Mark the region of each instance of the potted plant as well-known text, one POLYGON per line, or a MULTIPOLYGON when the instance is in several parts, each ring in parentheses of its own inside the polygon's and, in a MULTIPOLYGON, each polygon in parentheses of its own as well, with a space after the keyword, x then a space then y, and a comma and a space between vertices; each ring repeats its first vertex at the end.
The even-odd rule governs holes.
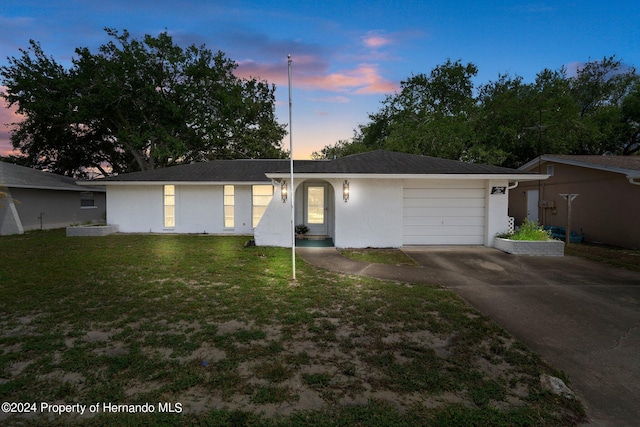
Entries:
POLYGON ((304 239, 304 235, 309 231, 308 225, 307 227, 305 224, 299 224, 295 226, 295 231, 298 239, 304 239))

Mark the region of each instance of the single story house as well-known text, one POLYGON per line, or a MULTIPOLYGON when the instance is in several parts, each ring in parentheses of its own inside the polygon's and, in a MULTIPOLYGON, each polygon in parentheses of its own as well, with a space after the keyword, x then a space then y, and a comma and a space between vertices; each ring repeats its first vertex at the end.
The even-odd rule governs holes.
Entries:
POLYGON ((331 160, 295 160, 294 165, 294 181, 292 186, 289 160, 221 160, 132 173, 101 179, 98 183, 107 187, 107 222, 118 226, 121 232, 244 234, 253 235, 257 245, 291 247, 291 209, 293 200, 296 224, 304 223, 310 228, 308 235, 331 237, 336 247, 401 247, 405 245, 427 245, 456 244, 493 246, 494 235, 509 230, 508 193, 521 182, 546 178, 537 173, 416 155, 379 150, 331 160))
POLYGON ((106 191, 104 187, 87 186, 79 186, 75 179, 5 162, 0 162, 0 235, 21 234, 26 230, 62 228, 74 223, 104 222, 106 215, 106 191))
POLYGON ((638 224, 638 212, 640 212, 640 156, 553 155, 542 155, 522 166, 520 170, 524 172, 539 172, 549 176, 548 180, 522 183, 517 190, 509 194, 509 213, 519 222, 526 218, 550 226, 567 227, 568 203, 560 194, 578 194, 571 205, 571 228, 578 234, 583 234, 586 241, 596 242, 631 248, 640 248, 640 228, 638 224))

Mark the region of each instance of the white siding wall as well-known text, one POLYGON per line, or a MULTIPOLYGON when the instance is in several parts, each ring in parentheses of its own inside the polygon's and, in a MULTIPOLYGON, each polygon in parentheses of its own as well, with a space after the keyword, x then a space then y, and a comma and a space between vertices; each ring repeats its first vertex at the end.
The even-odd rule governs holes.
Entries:
MULTIPOLYGON (((402 247, 402 180, 364 179, 349 179, 350 187, 350 197, 348 202, 343 202, 342 189, 344 179, 329 179, 323 181, 333 186, 333 200, 328 203, 330 215, 335 216, 329 219, 329 233, 334 240, 336 247, 350 247, 354 248, 371 247, 402 247), (330 213, 333 207, 334 214, 330 213), (335 223, 331 222, 335 217, 335 223)), ((290 202, 282 203, 278 185, 273 199, 255 232, 256 245, 291 247, 291 218, 290 202)), ((296 220, 300 223, 303 202, 302 191, 296 191, 296 220)), ((297 189, 303 189, 304 180, 294 181, 297 189)))
MULTIPOLYGON (((276 185, 274 191, 274 195, 263 216, 254 231, 254 237, 255 241, 258 246, 268 246, 291 247, 292 238, 291 235, 291 205, 290 199, 285 203, 282 202, 280 185, 276 185)), ((289 194, 292 194, 291 186, 289 181, 287 181, 289 194)))
POLYGON ((165 228, 163 218, 163 185, 143 186, 107 186, 107 223, 118 225, 121 232, 194 233, 225 234, 252 234, 251 209, 252 205, 250 185, 235 185, 235 227, 231 229, 224 229, 223 210, 223 185, 183 185, 175 184, 176 194, 175 198, 176 216, 175 228, 165 228))
POLYGON ((402 180, 368 179, 350 179, 350 200, 345 203, 342 196, 342 184, 344 180, 333 180, 334 190, 336 195, 335 212, 336 221, 334 242, 337 247, 361 248, 366 247, 402 247, 402 180))
MULTIPOLYGON (((252 202, 250 185, 235 185, 235 226, 232 230, 224 228, 223 211, 223 185, 187 186, 176 184, 176 227, 167 230, 163 226, 163 186, 109 186, 107 190, 107 223, 118 225, 121 232, 146 232, 232 234, 254 234, 257 245, 291 247, 290 220, 290 204, 281 202, 280 186, 276 185, 273 198, 256 230, 251 228, 252 202)), ((333 187, 330 214, 336 223, 330 223, 329 232, 337 247, 397 247, 413 243, 406 240, 408 223, 406 189, 425 188, 425 181, 420 180, 350 179, 350 199, 345 203, 342 198, 342 179, 325 180, 333 187)), ((463 204, 447 207, 465 213, 462 219, 457 219, 455 215, 443 211, 441 216, 452 227, 441 242, 433 241, 432 243, 457 243, 450 238, 457 228, 468 226, 472 218, 482 218, 481 222, 470 226, 483 232, 473 242, 469 240, 456 242, 463 244, 475 243, 493 247, 495 234, 505 231, 508 225, 508 195, 490 194, 493 186, 508 186, 508 181, 496 180, 492 181, 453 181, 431 182, 427 185, 437 191, 455 189, 461 190, 460 196, 464 195, 463 187, 475 191, 471 198, 476 200, 478 206, 471 206, 451 199, 452 204, 463 204), (462 224, 453 224, 459 220, 462 224)), ((302 207, 301 191, 297 191, 297 211, 302 207)), ((296 181, 296 188, 302 188, 304 181, 296 181)), ((426 218, 434 212, 423 212, 426 218)))
POLYGON ((496 234, 502 233, 507 231, 509 222, 508 213, 508 194, 509 190, 507 188, 506 194, 491 194, 492 187, 508 187, 509 183, 507 180, 488 180, 486 183, 486 198, 485 231, 485 236, 484 245, 493 248, 496 234))

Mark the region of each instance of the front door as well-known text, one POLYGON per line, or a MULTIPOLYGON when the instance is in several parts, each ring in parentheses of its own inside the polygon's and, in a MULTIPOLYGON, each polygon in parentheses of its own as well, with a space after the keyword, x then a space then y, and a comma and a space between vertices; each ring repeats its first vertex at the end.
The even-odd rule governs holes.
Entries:
POLYGON ((527 190, 527 220, 537 223, 539 219, 538 210, 539 190, 527 190))
POLYGON ((309 228, 308 235, 320 235, 325 236, 328 234, 327 219, 327 195, 328 191, 327 184, 307 184, 305 188, 305 203, 304 208, 305 222, 309 228))

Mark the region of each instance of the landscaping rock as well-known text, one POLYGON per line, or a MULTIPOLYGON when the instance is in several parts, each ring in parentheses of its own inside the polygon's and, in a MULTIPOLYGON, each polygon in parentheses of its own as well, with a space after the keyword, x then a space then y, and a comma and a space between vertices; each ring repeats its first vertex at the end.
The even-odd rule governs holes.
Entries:
POLYGON ((573 393, 564 382, 560 379, 546 374, 541 374, 540 379, 541 385, 544 390, 547 390, 555 394, 572 399, 575 398, 573 393))

